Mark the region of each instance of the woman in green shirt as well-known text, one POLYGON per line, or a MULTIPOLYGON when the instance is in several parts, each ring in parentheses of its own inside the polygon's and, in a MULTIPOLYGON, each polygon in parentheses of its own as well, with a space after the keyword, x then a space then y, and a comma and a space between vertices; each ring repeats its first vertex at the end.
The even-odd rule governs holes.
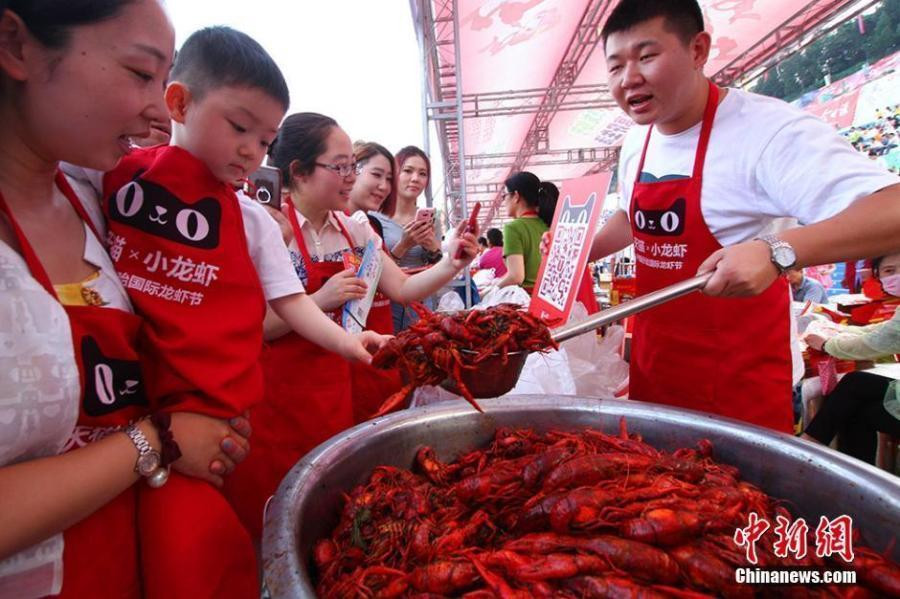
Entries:
POLYGON ((536 175, 526 171, 521 171, 510 176, 505 182, 504 202, 508 216, 515 219, 505 225, 503 233, 503 254, 508 273, 496 283, 500 287, 519 285, 530 293, 536 281, 541 261, 540 244, 542 235, 549 230, 555 210, 557 195, 550 192, 551 183, 542 183, 536 175))

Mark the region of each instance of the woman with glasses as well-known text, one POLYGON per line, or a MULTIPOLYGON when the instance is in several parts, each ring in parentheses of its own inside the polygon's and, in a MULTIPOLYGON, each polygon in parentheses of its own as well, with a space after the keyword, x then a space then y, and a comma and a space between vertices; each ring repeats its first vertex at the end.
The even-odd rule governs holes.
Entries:
MULTIPOLYGON (((229 483, 231 499, 248 529, 259 539, 264 503, 275 490, 281 479, 300 457, 320 443, 371 414, 365 408, 376 409, 381 402, 370 391, 357 389, 364 371, 355 372, 346 360, 296 335, 272 313, 266 321, 266 337, 269 343, 262 356, 266 392, 263 403, 251 412, 255 449, 229 483), (358 394, 363 402, 355 407, 353 398, 358 394)), ((283 202, 294 234, 288 247, 298 276, 317 305, 340 323, 345 302, 365 296, 366 284, 356 277, 349 258, 360 258, 371 240, 380 251, 383 243, 369 224, 346 215, 358 176, 365 178, 376 164, 389 165, 391 161, 367 160, 358 171, 349 137, 332 118, 317 113, 298 113, 286 117, 270 150, 270 164, 281 170, 284 187, 290 191, 283 202)), ((475 257, 477 250, 475 235, 465 234, 454 244, 453 251, 428 271, 407 277, 394 262, 381 253, 383 268, 378 288, 389 298, 406 304, 434 293, 475 257), (462 249, 462 259, 452 259, 457 249, 462 249)))
MULTIPOLYGON (((406 146, 396 154, 396 201, 393 205, 385 204, 379 211, 369 213, 381 223, 386 249, 400 267, 409 271, 416 271, 438 262, 442 256, 432 213, 425 213, 417 208, 417 200, 427 186, 431 172, 430 160, 422 150, 414 146, 406 146)), ((400 332, 418 319, 415 312, 403 303, 393 302, 392 309, 395 331, 400 332)), ((433 301, 429 298, 423 302, 432 309, 433 301)))

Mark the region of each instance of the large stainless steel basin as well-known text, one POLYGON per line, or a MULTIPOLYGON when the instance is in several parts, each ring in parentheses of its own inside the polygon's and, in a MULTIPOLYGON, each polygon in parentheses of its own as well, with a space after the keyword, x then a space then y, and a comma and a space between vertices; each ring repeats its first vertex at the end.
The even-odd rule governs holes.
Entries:
MULTIPOLYGON (((642 402, 571 397, 521 396, 479 402, 487 412, 480 415, 462 400, 407 410, 362 424, 325 442, 300 460, 282 482, 268 509, 263 540, 264 579, 274 598, 315 597, 308 569, 313 544, 334 529, 342 503, 341 493, 365 481, 377 464, 411 467, 416 450, 425 443, 435 448, 439 457, 448 460, 467 450, 487 444, 498 426, 529 427, 539 431, 550 429, 577 430, 589 427, 606 431, 617 431, 620 416, 626 417, 629 430, 641 434, 647 442, 664 451, 693 445, 702 438, 713 441, 716 459, 739 467, 743 478, 761 487, 772 496, 787 499, 797 515, 817 524, 820 516, 852 515, 855 526, 863 531, 863 543, 882 552, 900 530, 900 478, 816 444, 724 418, 642 402)), ((893 547, 893 559, 900 562, 900 547, 893 547)))

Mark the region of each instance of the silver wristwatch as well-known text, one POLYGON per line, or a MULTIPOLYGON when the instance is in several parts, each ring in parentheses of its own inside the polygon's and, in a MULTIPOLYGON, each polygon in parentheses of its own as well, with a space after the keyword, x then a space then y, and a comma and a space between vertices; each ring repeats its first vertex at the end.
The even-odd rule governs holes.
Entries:
POLYGON ((795 252, 792 246, 787 242, 774 235, 768 235, 758 238, 769 245, 771 256, 771 260, 781 274, 795 266, 797 261, 795 252))
POLYGON ((151 487, 158 487, 165 483, 168 477, 168 470, 161 467, 161 458, 160 453, 154 450, 143 433, 133 423, 124 429, 125 434, 128 436, 138 451, 138 457, 135 464, 134 471, 147 479, 151 487))

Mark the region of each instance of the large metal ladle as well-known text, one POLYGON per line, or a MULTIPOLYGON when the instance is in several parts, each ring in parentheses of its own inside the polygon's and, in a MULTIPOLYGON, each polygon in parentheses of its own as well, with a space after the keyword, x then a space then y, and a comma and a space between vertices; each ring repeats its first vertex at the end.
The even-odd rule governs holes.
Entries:
MULTIPOLYGON (((579 322, 563 326, 551 331, 552 338, 559 343, 668 302, 703 288, 712 276, 711 272, 660 289, 619 305, 601 311, 579 322)), ((475 398, 492 398, 505 394, 515 387, 529 352, 521 351, 508 354, 508 361, 504 364, 499 354, 493 355, 478 364, 476 369, 462 371, 461 378, 475 398)), ((459 394, 455 382, 448 378, 440 386, 453 393, 459 394)))

